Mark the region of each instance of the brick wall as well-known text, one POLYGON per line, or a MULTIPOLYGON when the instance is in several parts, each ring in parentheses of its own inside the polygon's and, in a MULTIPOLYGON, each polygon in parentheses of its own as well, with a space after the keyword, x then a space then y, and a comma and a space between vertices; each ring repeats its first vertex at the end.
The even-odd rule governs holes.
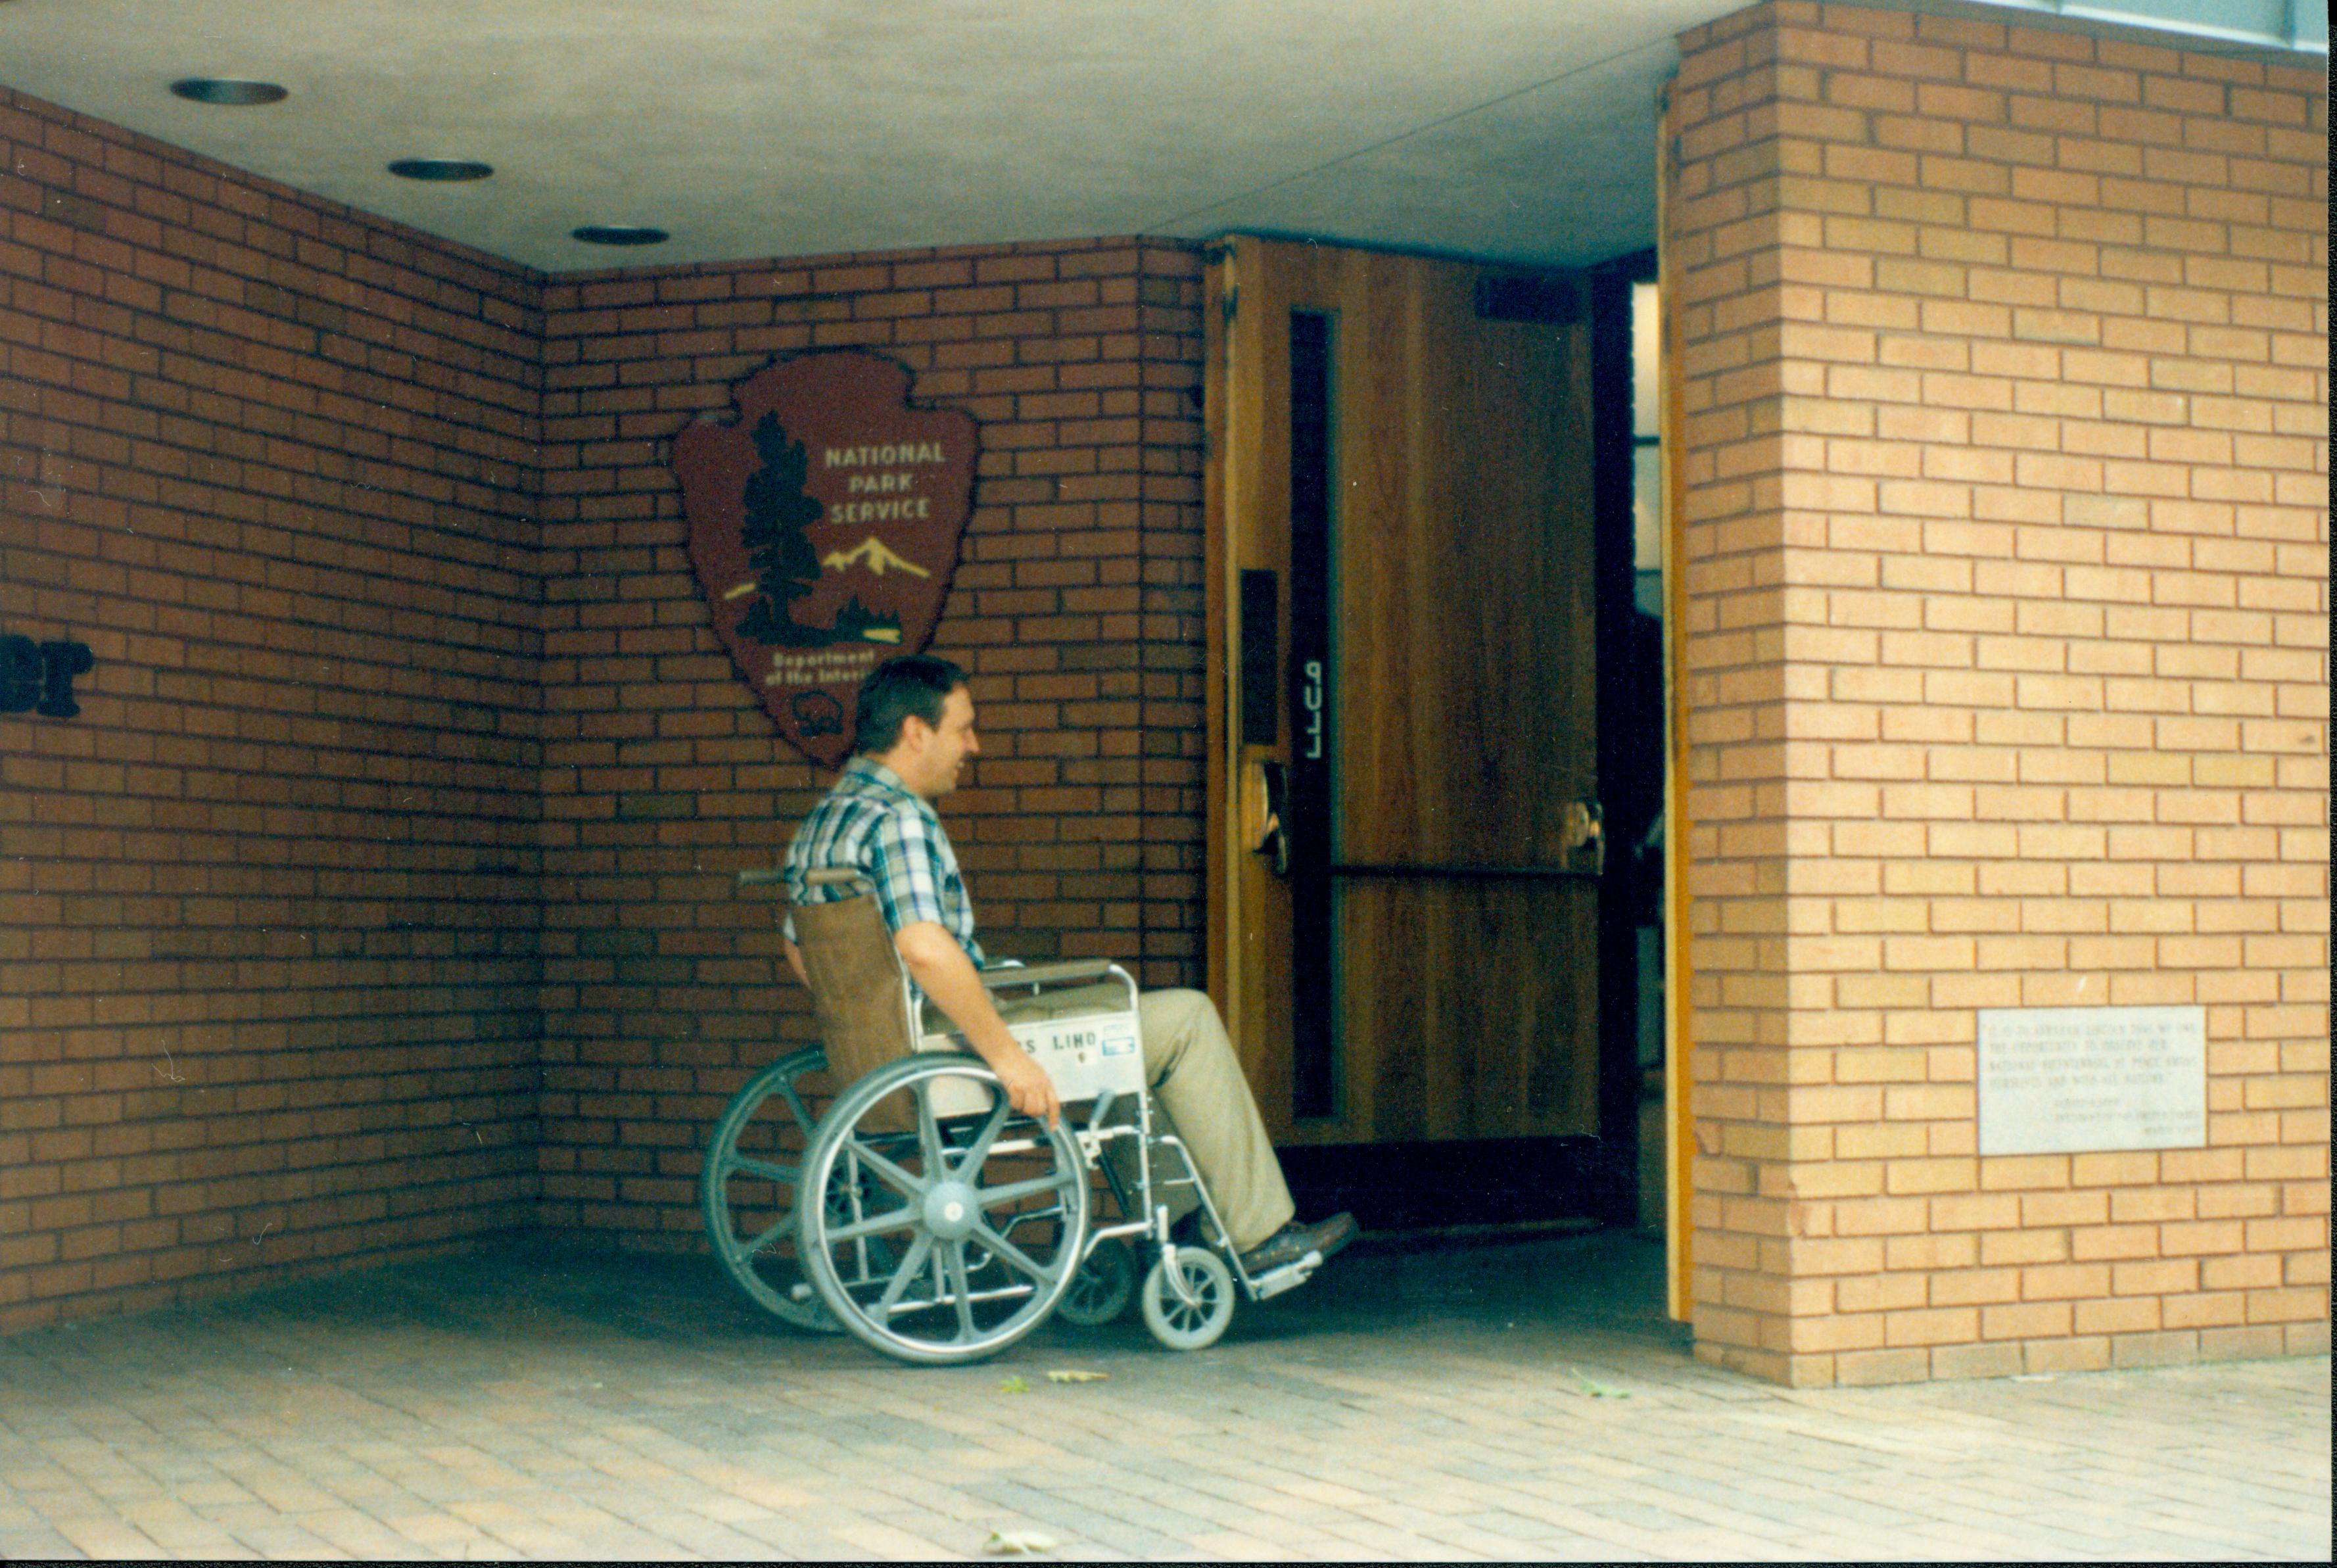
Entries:
POLYGON ((2328 1344, 2326 92, 2313 73, 1992 22, 1780 2, 1687 34, 1668 127, 1684 439, 1695 1132, 1695 1322, 1699 1355, 1795 1383, 1892 1380, 2322 1348, 2328 1344), (2097 1004, 2203 1004, 2208 1031, 2208 1147, 2192 1152, 1976 1158, 1975 1008, 2097 1004))
MULTIPOLYGON (((983 422, 977 507, 936 646, 973 668, 988 752, 945 809, 997 953, 1136 955, 1148 985, 1200 978, 1199 259, 1177 244, 1105 240, 543 279, 20 98, 0 98, 0 633, 84 639, 98 654, 78 720, 0 717, 0 1330, 535 1221, 640 1247, 694 1248, 697 1151, 719 1104, 750 1070, 808 1033, 764 895, 735 891, 730 872, 773 859, 825 779, 781 744, 719 648, 688 563, 668 441, 777 355, 851 345, 908 363, 918 395, 983 422)), ((2326 1347, 2326 105, 2317 79, 2233 58, 1884 10, 1782 4, 1690 34, 1672 108, 1669 246, 1683 389, 1698 1353, 1791 1382, 1878 1380, 2326 1347), (1979 1161, 1974 1154, 1974 1009, 2100 1001, 2204 1004, 2210 1031, 2211 1146, 2199 1152, 1979 1161)))
POLYGON ((519 270, 0 90, 0 633, 86 642, 96 655, 76 719, 0 715, 0 1331, 527 1223, 535 1183, 536 593, 528 483, 538 390, 536 284, 519 270))
POLYGON ((669 439, 689 420, 726 416, 733 385, 781 355, 846 346, 893 356, 914 370, 913 399, 964 409, 982 422, 975 508, 934 648, 970 668, 984 752, 944 808, 992 956, 1138 957, 1147 985, 1198 983, 1201 778, 1198 258, 1175 245, 1110 240, 646 271, 556 281, 548 288, 545 356, 544 1222, 650 1247, 700 1246, 693 1186, 708 1127, 746 1075, 809 1035, 800 992, 784 970, 772 895, 735 889, 734 869, 774 862, 828 779, 783 743, 718 642, 689 562, 669 439))

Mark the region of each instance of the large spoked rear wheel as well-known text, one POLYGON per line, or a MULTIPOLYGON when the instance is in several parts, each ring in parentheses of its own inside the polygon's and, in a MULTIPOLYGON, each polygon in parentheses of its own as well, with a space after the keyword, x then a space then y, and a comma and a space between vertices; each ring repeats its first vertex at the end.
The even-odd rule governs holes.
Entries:
POLYGON ((935 1365, 963 1363, 995 1355, 1046 1319, 1078 1270, 1088 1219, 1088 1172, 1067 1122, 1054 1130, 1013 1112, 996 1077, 974 1055, 925 1052, 879 1068, 845 1092, 820 1122, 804 1164, 806 1191, 823 1193, 823 1203, 803 1210, 801 1244, 806 1269, 824 1302, 845 1328, 873 1348, 902 1360, 935 1365))
POLYGON ((725 1109, 709 1143, 699 1182, 700 1209, 718 1259, 727 1274, 758 1304, 796 1328, 828 1334, 841 1328, 826 1309, 799 1262, 796 1213, 800 1172, 826 1095, 814 1096, 807 1081, 825 1073, 825 1054, 816 1047, 787 1055, 752 1078, 725 1109))

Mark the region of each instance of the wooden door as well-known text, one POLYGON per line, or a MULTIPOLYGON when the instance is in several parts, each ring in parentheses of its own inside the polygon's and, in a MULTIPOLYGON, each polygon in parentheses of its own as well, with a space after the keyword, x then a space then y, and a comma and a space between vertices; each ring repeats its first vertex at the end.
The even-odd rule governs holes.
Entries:
POLYGON ((1356 1144, 1595 1134, 1598 1129, 1596 807, 1589 325, 1570 280, 1445 260, 1239 237, 1217 250, 1210 279, 1211 979, 1277 1142, 1356 1144))

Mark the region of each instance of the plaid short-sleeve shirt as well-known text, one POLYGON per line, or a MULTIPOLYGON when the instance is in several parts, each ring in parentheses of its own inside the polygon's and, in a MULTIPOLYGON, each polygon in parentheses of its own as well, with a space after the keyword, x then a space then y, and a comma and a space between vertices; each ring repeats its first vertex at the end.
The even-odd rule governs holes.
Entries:
MULTIPOLYGON (((813 887, 805 878, 812 869, 856 867, 872 883, 886 926, 894 932, 916 922, 938 923, 956 939, 978 969, 986 962, 974 933, 974 918, 950 840, 931 805, 904 786, 894 772, 866 757, 854 757, 826 797, 808 815, 791 842, 783 868, 791 903, 833 902, 854 895, 851 887, 813 887)), ((786 928, 790 941, 796 936, 791 917, 786 928)))

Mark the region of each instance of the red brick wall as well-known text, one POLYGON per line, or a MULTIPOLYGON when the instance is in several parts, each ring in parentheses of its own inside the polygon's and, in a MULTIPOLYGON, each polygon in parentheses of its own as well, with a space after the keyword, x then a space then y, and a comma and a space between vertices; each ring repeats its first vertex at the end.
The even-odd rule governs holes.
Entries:
POLYGON ((543 1217, 547 1224, 677 1250, 700 1244, 692 1189, 708 1127, 748 1073, 807 1036, 807 1016, 780 957, 772 897, 733 887, 734 869, 773 862, 828 779, 783 743, 716 639, 689 561, 669 439, 689 421, 728 410, 733 385, 781 355, 849 346, 893 356, 914 371, 913 398, 971 412, 983 425, 974 511, 934 648, 971 671, 984 752, 944 808, 992 956, 1137 957, 1149 985, 1198 982, 1201 751, 1198 260, 1188 249, 1110 240, 645 271, 554 281, 546 293, 543 504, 546 583, 543 1217))
POLYGON ((0 91, 0 633, 85 641, 96 654, 74 720, 0 715, 0 1330, 135 1305, 530 1221, 534 1191, 537 598, 529 475, 538 395, 539 286, 520 270, 0 91))
MULTIPOLYGON (((688 563, 667 442, 776 355, 844 345, 889 353, 984 426, 977 506, 936 646, 973 668, 988 752, 946 807, 994 952, 1136 956, 1148 985, 1200 978, 1199 259, 1178 244, 1101 240, 542 279, 41 105, 0 94, 0 632, 87 640, 99 658, 78 720, 0 717, 0 1330, 536 1222, 647 1248, 699 1246, 691 1189, 707 1126, 745 1075, 807 1032, 764 894, 738 893, 729 873, 775 858, 825 779, 782 744, 719 649, 688 563)), ((1672 108, 1670 246, 1683 407, 1698 1353, 1791 1382, 1860 1381, 2326 1348, 2326 98, 2309 74, 2057 32, 1795 1, 1690 34, 1672 108), (2094 1000, 2203 1004, 2210 1027, 2210 1147, 2201 1152, 1979 1161, 1974 1152, 1974 1009, 2094 1000)))
POLYGON ((1694 1315, 1699 1354, 1791 1382, 1873 1381, 2327 1348, 2328 679, 2326 91, 2316 73, 2054 30, 1781 0, 1687 34, 1667 128, 1684 450, 1694 1099, 1694 1315), (1976 1158, 1975 1009, 2095 1004, 2202 1004, 2208 1031, 2208 1147, 2164 1152, 1976 1158))

